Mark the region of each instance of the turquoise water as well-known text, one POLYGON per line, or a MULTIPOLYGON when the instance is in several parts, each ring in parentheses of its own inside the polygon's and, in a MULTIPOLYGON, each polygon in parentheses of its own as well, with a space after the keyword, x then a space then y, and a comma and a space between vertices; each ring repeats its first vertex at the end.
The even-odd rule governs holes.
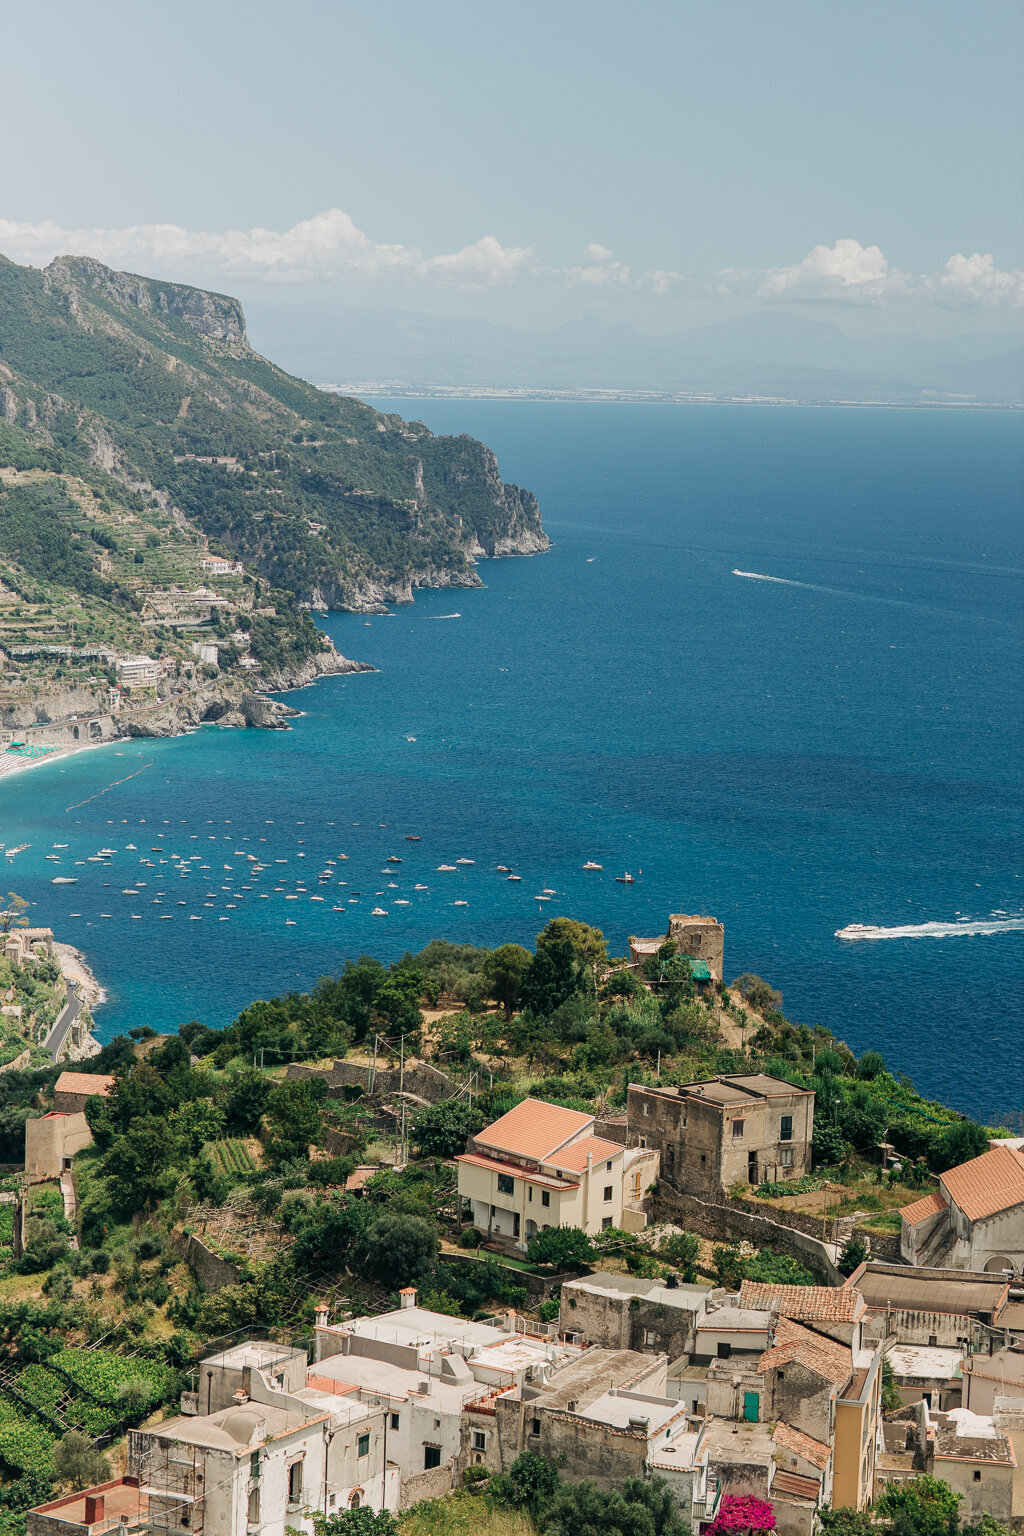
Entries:
POLYGON ((343 652, 377 665, 376 674, 326 680, 287 698, 306 713, 287 734, 205 729, 190 738, 96 750, 0 784, 0 841, 32 846, 12 859, 7 883, 36 903, 33 914, 82 947, 111 997, 100 1015, 101 1037, 146 1021, 164 1031, 191 1017, 223 1024, 250 998, 306 985, 362 951, 390 959, 439 935, 472 942, 527 941, 559 911, 599 924, 620 953, 629 934, 663 932, 668 912, 714 912, 726 925, 726 973, 755 970, 781 987, 789 1016, 828 1025, 858 1050, 875 1046, 925 1090, 987 1116, 1020 1111, 1024 904, 1020 875, 1021 420, 1009 414, 415 401, 404 409, 439 430, 469 431, 495 446, 505 475, 536 490, 555 548, 541 558, 481 562, 485 591, 426 592, 387 619, 334 614, 324 622, 343 652), (833 936, 850 922, 914 931, 851 944, 833 936), (115 848, 109 868, 82 859, 115 848))

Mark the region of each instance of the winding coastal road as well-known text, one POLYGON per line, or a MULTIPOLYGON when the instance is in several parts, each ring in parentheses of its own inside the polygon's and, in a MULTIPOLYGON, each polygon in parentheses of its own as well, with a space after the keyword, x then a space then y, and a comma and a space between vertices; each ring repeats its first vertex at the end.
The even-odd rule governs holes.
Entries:
POLYGON ((42 1048, 50 1054, 56 1061, 67 1036, 80 1014, 83 1006, 79 996, 77 983, 67 978, 68 1001, 42 1044, 42 1048))

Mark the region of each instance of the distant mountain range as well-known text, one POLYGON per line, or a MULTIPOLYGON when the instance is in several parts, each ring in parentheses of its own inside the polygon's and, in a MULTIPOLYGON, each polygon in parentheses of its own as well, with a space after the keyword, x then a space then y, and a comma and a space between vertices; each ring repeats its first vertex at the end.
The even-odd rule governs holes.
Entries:
POLYGON ((646 336, 627 325, 608 325, 593 319, 576 320, 548 332, 527 332, 484 321, 447 318, 390 309, 256 302, 248 305, 249 323, 261 346, 293 371, 320 384, 346 387, 375 385, 390 393, 502 392, 575 394, 599 392, 739 398, 760 397, 808 402, 849 401, 902 404, 1024 404, 1024 348, 1014 345, 1016 337, 989 332, 936 341, 899 333, 862 339, 848 336, 837 325, 782 311, 764 311, 659 337, 646 336))

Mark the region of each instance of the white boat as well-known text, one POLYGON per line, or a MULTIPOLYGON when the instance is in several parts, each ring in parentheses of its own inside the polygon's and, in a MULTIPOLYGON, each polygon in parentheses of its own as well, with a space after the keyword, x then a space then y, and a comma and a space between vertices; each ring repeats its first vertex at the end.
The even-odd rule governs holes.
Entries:
POLYGON ((475 864, 475 860, 463 857, 456 861, 457 865, 471 865, 475 864))
POLYGON ((31 846, 27 843, 10 848, 5 851, 7 857, 12 857, 16 854, 24 851, 31 846))
POLYGON ((877 928, 867 925, 854 923, 834 932, 834 936, 841 939, 854 940, 869 934, 877 933, 877 928))
POLYGON ((409 901, 406 899, 395 899, 393 905, 410 905, 409 901))
POLYGON ((371 915, 376 917, 388 915, 386 909, 379 907, 373 909, 371 915))
POLYGON ((415 890, 420 891, 424 891, 429 889, 428 885, 422 884, 416 884, 414 887, 415 890))
POLYGON ((438 872, 456 872, 456 865, 451 865, 443 864, 437 867, 438 872))
POLYGON ((457 900, 453 902, 453 906, 467 906, 468 902, 464 900, 457 900))
POLYGON ((593 861, 588 861, 583 866, 584 871, 585 870, 599 871, 603 869, 602 865, 593 861))
POLYGON ((510 874, 507 879, 511 882, 519 882, 523 879, 521 876, 514 874, 510 874))
POLYGON ((56 877, 50 882, 54 884, 70 884, 77 883, 77 877, 56 877))

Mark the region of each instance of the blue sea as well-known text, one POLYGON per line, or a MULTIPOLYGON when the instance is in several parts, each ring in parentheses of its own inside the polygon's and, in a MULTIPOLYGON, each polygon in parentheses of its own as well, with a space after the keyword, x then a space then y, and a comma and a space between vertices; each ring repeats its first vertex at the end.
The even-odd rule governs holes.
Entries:
POLYGON ((438 431, 471 432, 496 448, 504 476, 536 491, 555 547, 542 557, 480 562, 483 590, 425 592, 386 619, 332 614, 324 622, 341 650, 380 669, 288 695, 304 713, 287 734, 206 728, 191 737, 92 750, 0 783, 0 842, 31 845, 10 859, 5 883, 33 901, 33 915, 82 948, 110 997, 98 1016, 100 1038, 147 1022, 163 1032, 192 1017, 223 1025, 251 998, 304 987, 365 951, 390 960, 436 936, 480 944, 531 940, 547 919, 562 912, 600 925, 619 954, 631 933, 663 933, 669 912, 713 913, 725 924, 727 976, 756 971, 781 989, 790 1018, 827 1025, 858 1051, 876 1047, 925 1092, 996 1121, 1020 1116, 1023 1103, 1024 890, 1021 879, 1022 418, 1009 413, 606 404, 386 401, 438 431), (878 937, 851 941, 834 937, 851 922, 873 927, 878 937))

